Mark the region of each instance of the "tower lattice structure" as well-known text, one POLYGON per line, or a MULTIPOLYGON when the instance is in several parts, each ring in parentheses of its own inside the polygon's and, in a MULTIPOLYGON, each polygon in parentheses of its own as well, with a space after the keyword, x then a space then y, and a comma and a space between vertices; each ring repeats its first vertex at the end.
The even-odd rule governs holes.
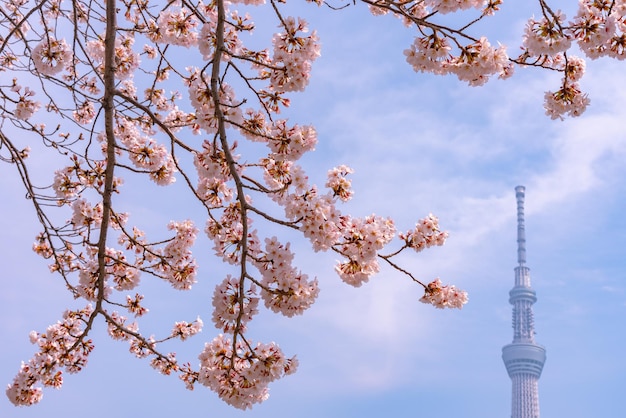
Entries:
POLYGON ((525 186, 517 186, 515 190, 517 203, 517 245, 518 265, 515 269, 515 285, 509 293, 509 301, 513 306, 512 324, 513 330, 513 342, 503 347, 502 352, 502 357, 509 376, 512 381, 512 401, 511 418, 539 418, 538 382, 546 359, 546 353, 545 348, 535 343, 535 335, 532 305, 537 301, 536 292, 531 288, 530 277, 530 271, 526 264, 526 248, 524 212, 525 186))

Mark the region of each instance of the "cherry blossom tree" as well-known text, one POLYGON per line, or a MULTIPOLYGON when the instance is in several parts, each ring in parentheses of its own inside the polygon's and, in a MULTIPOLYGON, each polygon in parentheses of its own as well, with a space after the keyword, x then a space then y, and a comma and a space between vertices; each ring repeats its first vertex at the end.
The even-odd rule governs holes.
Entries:
MULTIPOLYGON (((343 282, 358 288, 384 266, 403 275, 425 289, 421 301, 439 308, 462 308, 468 294, 435 278, 428 284, 399 264, 397 255, 443 244, 448 236, 434 215, 426 215, 407 232, 398 232, 392 219, 374 215, 358 218, 342 212, 339 206, 353 197, 349 166, 330 168, 323 188, 312 184, 298 160, 317 146, 316 128, 288 120, 280 115, 307 86, 314 61, 321 55, 318 36, 302 17, 287 16, 283 0, 179 0, 173 1, 135 0, 2 0, 0 11, 0 159, 16 167, 41 227, 32 249, 49 262, 50 270, 82 305, 81 309, 68 309, 60 320, 43 331, 29 334, 38 351, 20 369, 5 393, 14 405, 31 405, 41 400, 43 387, 61 387, 64 373, 75 373, 85 367, 94 345, 89 332, 104 322, 111 338, 127 342, 132 353, 164 375, 177 375, 190 390, 199 383, 212 389, 227 403, 243 410, 268 398, 268 383, 296 371, 298 360, 283 353, 277 343, 254 342, 246 333, 262 302, 266 309, 290 317, 301 314, 315 302, 320 284, 294 265, 294 253, 279 233, 271 236, 262 225, 271 225, 273 231, 296 231, 309 241, 314 251, 333 251, 340 259, 334 269, 343 282), (203 330, 203 319, 174 322, 159 337, 143 334, 138 325, 148 311, 140 291, 143 277, 158 278, 179 290, 189 291, 197 280, 198 263, 192 252, 199 228, 191 219, 172 220, 166 227, 166 238, 148 236, 119 202, 125 193, 124 178, 143 178, 164 187, 181 181, 188 200, 182 205, 203 210, 204 233, 212 243, 216 260, 230 266, 231 273, 215 282, 212 319, 217 335, 206 343, 195 364, 180 362, 174 353, 162 350, 165 341, 186 340, 203 330), (51 153, 51 161, 63 161, 47 184, 36 184, 31 177, 30 153, 51 153), (279 27, 271 39, 255 39, 263 48, 247 46, 241 36, 257 28, 252 16, 261 8, 274 17, 268 27, 279 27)), ((585 61, 569 52, 578 47, 591 60, 603 56, 624 59, 626 0, 580 0, 578 12, 571 20, 543 0, 538 0, 536 17, 530 17, 521 41, 521 55, 512 56, 476 32, 477 23, 496 19, 502 0, 365 0, 350 2, 313 0, 307 7, 326 7, 331 14, 349 7, 368 7, 373 15, 392 15, 415 31, 403 54, 415 71, 454 76, 474 87, 485 84, 491 77, 510 78, 516 66, 532 66, 562 73, 561 85, 545 94, 545 113, 553 119, 581 115, 590 101, 577 84, 585 72, 585 61)))

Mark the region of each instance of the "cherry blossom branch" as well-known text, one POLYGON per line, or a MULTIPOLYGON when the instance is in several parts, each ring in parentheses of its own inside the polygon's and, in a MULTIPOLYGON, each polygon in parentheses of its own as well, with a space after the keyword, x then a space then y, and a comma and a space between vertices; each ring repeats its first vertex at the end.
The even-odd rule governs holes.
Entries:
MULTIPOLYGON (((60 274, 71 294, 96 305, 65 312, 63 320, 42 334, 30 335, 40 351, 22 367, 6 394, 17 405, 37 403, 41 398, 41 387, 62 385, 60 368, 72 372, 82 369, 93 345, 87 338, 99 315, 105 320, 111 337, 128 341, 136 357, 152 357, 151 365, 162 374, 177 373, 190 390, 197 382, 216 392, 226 402, 243 410, 267 398, 269 383, 295 371, 298 360, 285 356, 276 343, 252 342, 247 333, 262 300, 266 308, 289 317, 301 314, 314 303, 319 292, 318 281, 297 269, 291 245, 279 236, 265 236, 266 232, 299 231, 315 251, 333 251, 341 256, 335 268, 340 280, 358 288, 386 266, 424 287, 422 301, 440 308, 461 308, 467 301, 466 293, 436 279, 425 285, 395 257, 408 250, 419 251, 443 244, 447 236, 432 214, 416 222, 415 228, 399 234, 392 219, 374 215, 355 217, 341 211, 339 205, 353 196, 347 165, 330 169, 324 187, 313 185, 298 160, 318 143, 316 128, 279 118, 296 93, 307 89, 313 63, 320 54, 319 38, 303 18, 286 15, 281 1, 269 1, 278 29, 266 47, 250 48, 242 35, 255 29, 254 22, 235 7, 252 11, 261 1, 167 1, 106 0, 105 4, 75 0, 68 2, 9 2, 0 12, 0 24, 5 34, 0 41, 0 70, 8 81, 0 83, 2 161, 15 164, 42 228, 32 249, 50 262, 51 271, 60 274), (178 290, 189 290, 196 281, 197 266, 192 249, 199 230, 191 219, 169 222, 167 237, 148 240, 145 232, 133 225, 112 194, 124 192, 121 175, 144 178, 163 188, 183 176, 182 208, 191 203, 206 209, 204 232, 213 243, 214 255, 236 272, 215 285, 212 321, 221 334, 205 344, 196 369, 160 349, 163 342, 195 335, 202 327, 201 320, 177 322, 172 331, 160 340, 145 336, 112 307, 140 317, 149 311, 138 291, 141 273, 161 278, 178 290), (46 188, 33 184, 24 161, 28 153, 9 138, 40 141, 40 152, 52 151, 66 161, 46 188), (55 210, 70 212, 69 220, 57 224, 55 210), (45 126, 45 114, 54 115, 54 125, 45 126), (52 362, 40 354, 55 348, 52 362), (187 137, 192 134, 200 137, 200 145, 187 137)), ((590 58, 626 56, 626 37, 623 31, 623 9, 615 2, 580 1, 577 15, 569 21, 544 0, 538 0, 539 19, 530 18, 521 39, 522 54, 510 59, 505 47, 479 35, 477 22, 498 13, 501 0, 413 1, 362 0, 374 15, 391 14, 413 30, 414 36, 403 53, 415 72, 454 76, 472 86, 480 86, 493 77, 508 78, 520 64, 563 73, 556 92, 546 91, 544 106, 549 117, 578 116, 590 102, 577 84, 585 72, 584 60, 571 53, 575 44, 590 58), (462 21, 448 26, 446 14, 465 10, 462 21)))
POLYGON ((104 186, 102 197, 102 218, 98 243, 97 242, 98 253, 97 257, 98 263, 98 298, 95 312, 101 312, 106 276, 106 264, 105 260, 107 235, 111 209, 111 197, 113 190, 114 173, 116 156, 115 152, 116 142, 114 130, 114 122, 115 72, 116 68, 115 59, 115 45, 117 25, 116 12, 116 0, 106 0, 106 22, 104 62, 104 88, 103 105, 105 121, 106 149, 106 164, 104 186))
POLYGON ((237 171, 234 160, 230 152, 227 140, 224 118, 221 108, 220 98, 218 93, 219 89, 220 67, 221 55, 224 48, 224 31, 225 13, 223 0, 217 0, 217 8, 218 14, 216 32, 215 31, 216 41, 215 52, 213 58, 210 86, 215 108, 215 115, 218 122, 218 132, 222 147, 230 170, 230 174, 234 181, 237 189, 237 198, 239 202, 239 206, 242 228, 240 242, 238 243, 240 255, 240 266, 239 297, 238 303, 240 307, 239 313, 233 333, 233 353, 236 353, 237 342, 237 338, 240 334, 242 323, 244 300, 244 292, 247 262, 247 239, 248 233, 247 204, 241 180, 237 171))

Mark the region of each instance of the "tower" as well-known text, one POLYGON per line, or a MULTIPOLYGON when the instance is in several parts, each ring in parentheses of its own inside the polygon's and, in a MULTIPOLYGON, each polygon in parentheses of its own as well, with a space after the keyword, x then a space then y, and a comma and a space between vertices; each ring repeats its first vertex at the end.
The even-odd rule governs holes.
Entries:
POLYGON ((513 342, 502 348, 502 357, 509 376, 512 381, 512 401, 511 418, 539 418, 538 380, 541 374, 546 358, 545 348, 535 343, 534 334, 534 323, 532 306, 537 300, 535 291, 531 287, 529 269, 526 265, 526 249, 524 213, 525 186, 517 186, 515 190, 517 203, 517 247, 518 265, 515 269, 515 285, 509 293, 509 301, 513 306, 512 324, 513 330, 513 342))

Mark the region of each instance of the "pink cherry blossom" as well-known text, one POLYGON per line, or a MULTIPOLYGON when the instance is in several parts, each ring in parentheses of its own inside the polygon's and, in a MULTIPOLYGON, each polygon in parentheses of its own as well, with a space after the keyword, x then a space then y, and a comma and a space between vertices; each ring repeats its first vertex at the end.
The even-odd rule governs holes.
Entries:
POLYGON ((563 119, 563 115, 567 114, 570 116, 578 116, 584 112, 590 101, 587 95, 581 92, 577 83, 568 83, 555 92, 546 91, 544 106, 547 115, 554 119, 563 119))
MULTIPOLYGON (((208 133, 217 133, 218 123, 215 112, 215 105, 209 83, 210 76, 196 72, 192 76, 189 86, 189 96, 192 105, 196 111, 196 123, 204 130, 208 133)), ((243 122, 243 117, 242 112, 236 100, 234 90, 227 84, 223 84, 218 93, 223 115, 226 121, 240 126, 243 122)), ((226 126, 232 126, 228 122, 226 126)))
POLYGON ((279 69, 272 69, 270 76, 271 84, 271 89, 278 91, 303 91, 308 84, 312 62, 320 56, 320 48, 316 31, 307 36, 298 36, 308 33, 308 26, 306 21, 301 18, 288 17, 284 19, 285 27, 284 25, 285 32, 274 35, 273 39, 274 49, 272 60, 273 67, 279 69))
POLYGON ((164 145, 158 143, 155 139, 144 136, 132 121, 128 120, 119 120, 116 130, 119 140, 126 148, 129 158, 135 167, 144 170, 149 174, 149 178, 157 184, 163 186, 171 184, 176 180, 174 175, 177 170, 172 157, 164 145))
MULTIPOLYGON (((572 33, 577 40, 580 48, 589 58, 595 59, 601 56, 610 55, 617 57, 624 56, 624 34, 626 31, 622 19, 624 13, 620 14, 620 8, 623 12, 623 6, 612 9, 612 3, 583 0, 579 2, 579 10, 572 23, 572 33), (618 27, 622 35, 621 37, 618 32, 618 27)), ((618 3, 623 5, 623 1, 618 3)))
POLYGON ((426 0, 425 3, 428 6, 434 11, 442 13, 449 13, 461 10, 465 10, 471 8, 479 8, 483 7, 486 2, 485 0, 426 0))
POLYGON ((448 236, 447 232, 439 230, 438 218, 431 214, 426 217, 418 221, 414 230, 399 234, 400 239, 404 240, 407 246, 408 247, 414 249, 417 253, 432 246, 440 246, 444 244, 448 236))
POLYGON ((549 55, 553 56, 569 49, 571 45, 571 36, 563 30, 565 15, 557 11, 550 21, 545 17, 539 20, 532 18, 527 22, 523 43, 523 47, 525 47, 530 55, 535 56, 549 55))
POLYGON ((179 222, 172 221, 168 225, 168 230, 173 230, 177 233, 168 243, 163 250, 164 262, 160 265, 162 273, 174 288, 180 290, 189 290, 196 281, 195 279, 197 270, 196 261, 192 255, 191 248, 195 242, 197 236, 198 230, 190 220, 179 222))
POLYGON ((70 62, 72 58, 72 52, 64 39, 58 40, 53 37, 48 35, 32 50, 32 57, 36 69, 43 74, 50 76, 52 76, 63 70, 70 62))
POLYGON ((36 101, 31 99, 36 93, 28 87, 25 87, 23 93, 19 94, 22 87, 18 85, 14 85, 11 91, 18 93, 19 97, 14 114, 17 119, 22 120, 26 120, 30 119, 37 110, 41 107, 40 103, 36 101))
POLYGON ((416 37, 410 48, 405 50, 404 53, 406 60, 413 68, 416 72, 430 72, 435 74, 444 75, 450 72, 449 63, 452 57, 451 52, 451 47, 447 38, 439 36, 435 32, 433 35, 422 37, 416 37))
POLYGON ((467 292, 458 289, 452 285, 443 285, 438 277, 433 282, 429 283, 425 289, 425 292, 420 301, 424 303, 431 304, 440 309, 447 308, 454 308, 461 309, 468 300, 467 292))
POLYGON ((338 242, 336 248, 338 253, 344 256, 347 260, 339 262, 335 269, 343 281, 353 286, 358 287, 369 280, 371 276, 379 271, 378 256, 378 251, 392 240, 396 230, 392 219, 372 215, 364 218, 356 218, 346 219, 343 231, 343 240, 338 242))
POLYGON ((568 80, 572 82, 576 82, 580 80, 585 73, 586 65, 585 61, 581 58, 575 56, 569 55, 567 61, 565 68, 565 76, 568 80))
POLYGON ((278 160, 287 160, 294 161, 300 158, 306 152, 314 150, 317 140, 317 135, 315 129, 311 126, 302 126, 296 125, 292 127, 287 126, 287 120, 279 120, 269 126, 267 143, 272 152, 271 157, 278 160))
POLYGON ((165 43, 183 46, 188 48, 196 44, 198 39, 198 32, 195 30, 198 25, 198 20, 187 8, 182 8, 176 12, 169 9, 165 10, 160 13, 157 22, 160 36, 159 41, 165 43))
MULTIPOLYGON (((121 36, 116 38, 115 43, 115 64, 116 62, 115 73, 116 77, 120 80, 128 79, 140 65, 140 61, 139 54, 133 50, 134 39, 129 36, 121 36)), ((91 58, 99 65, 98 69, 103 72, 105 46, 103 41, 104 37, 100 39, 87 42, 87 50, 91 58)))
POLYGON ((185 340, 190 337, 202 331, 203 321, 199 317, 191 323, 184 321, 176 322, 170 336, 180 338, 181 340, 185 340))
POLYGON ((265 251, 255 263, 262 276, 261 284, 262 286, 261 293, 265 306, 273 311, 289 317, 301 314, 314 303, 319 293, 318 283, 316 279, 308 281, 308 276, 298 271, 292 265, 294 255, 290 250, 289 243, 282 245, 276 237, 265 238, 265 251))
POLYGON ((495 49, 489 42, 486 37, 481 37, 479 40, 463 48, 459 56, 451 59, 449 71, 457 75, 460 80, 466 81, 472 86, 480 86, 487 82, 491 75, 497 74, 501 77, 506 78, 509 74, 509 62, 505 47, 502 45, 495 49))
POLYGON ((265 344, 259 343, 255 346, 250 342, 246 343, 239 339, 233 348, 232 339, 219 335, 211 343, 206 343, 203 351, 200 355, 200 370, 198 376, 198 382, 216 392, 220 398, 230 405, 243 410, 250 408, 255 404, 266 400, 269 396, 268 384, 284 375, 293 373, 298 365, 294 358, 290 359, 285 357, 281 350, 275 343, 265 344))
POLYGON ((248 290, 242 290, 239 278, 228 275, 220 284, 216 286, 213 296, 212 302, 214 310, 212 319, 216 327, 226 333, 241 332, 245 332, 247 323, 258 313, 258 305, 259 299, 256 295, 256 287, 253 283, 248 290))
POLYGON ((31 405, 39 402, 43 396, 41 386, 60 388, 63 382, 62 373, 62 368, 69 373, 76 373, 86 366, 89 355, 93 348, 91 340, 80 338, 86 323, 93 311, 90 304, 81 310, 67 311, 63 314, 63 320, 48 327, 45 333, 30 332, 30 341, 40 349, 28 363, 22 363, 20 370, 11 384, 7 386, 6 395, 15 406, 31 405))
POLYGON ((325 185, 333 191, 333 195, 337 197, 344 202, 350 200, 354 193, 351 189, 351 181, 346 178, 347 175, 353 173, 352 169, 344 165, 343 165, 328 171, 328 180, 325 185))
POLYGON ((86 125, 92 122, 96 114, 94 104, 90 101, 86 101, 72 113, 74 118, 79 124, 86 125))

